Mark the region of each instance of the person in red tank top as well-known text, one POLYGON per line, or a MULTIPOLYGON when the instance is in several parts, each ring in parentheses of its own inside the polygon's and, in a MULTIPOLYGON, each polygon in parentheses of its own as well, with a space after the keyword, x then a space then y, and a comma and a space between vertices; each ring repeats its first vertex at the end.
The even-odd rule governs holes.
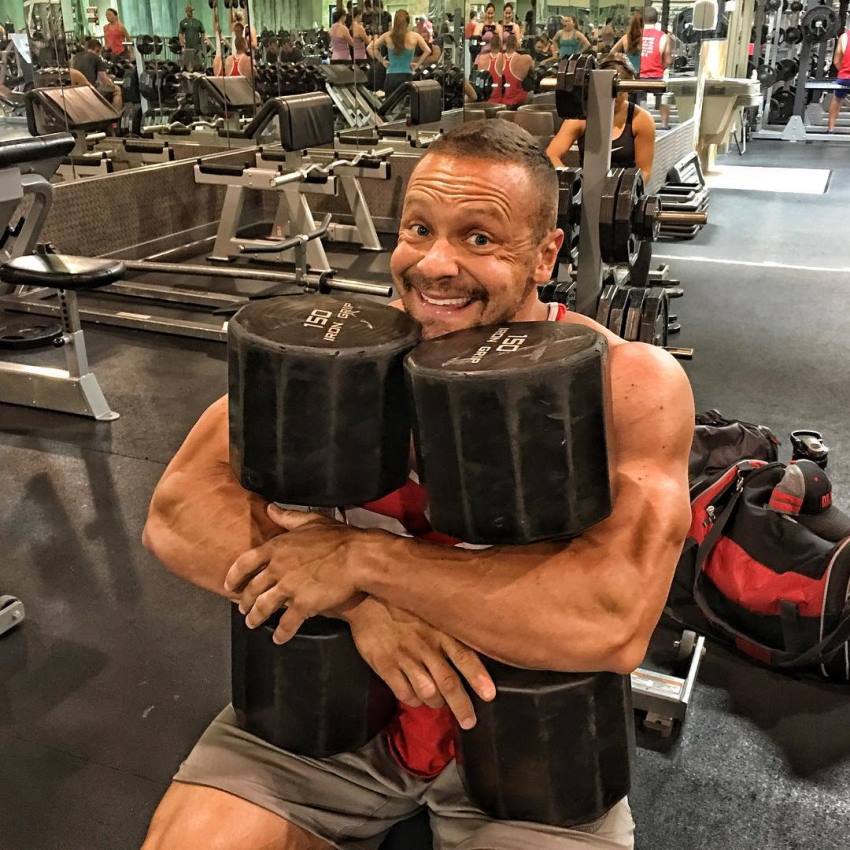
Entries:
POLYGON ((514 110, 527 101, 529 93, 523 86, 523 82, 534 71, 534 60, 530 55, 517 53, 518 42, 517 37, 512 34, 507 36, 505 53, 500 57, 499 67, 503 78, 503 94, 502 103, 514 110))
POLYGON ((499 61, 502 57, 501 50, 501 37, 496 32, 490 42, 491 48, 489 52, 480 52, 476 59, 476 66, 479 71, 487 72, 491 79, 491 94, 486 102, 497 104, 502 103, 504 82, 502 73, 499 67, 499 61))
MULTIPOLYGON (((391 726, 359 751, 318 759, 298 757, 246 732, 229 706, 214 720, 181 767, 153 819, 144 850, 180 847, 378 847, 391 826, 427 807, 437 848, 632 850, 633 822, 625 797, 594 824, 571 828, 493 818, 474 808, 465 792, 454 756, 454 736, 477 722, 466 684, 484 700, 500 699, 480 659, 483 655, 523 669, 628 673, 640 663, 665 602, 691 518, 687 473, 695 411, 687 377, 671 355, 657 347, 624 341, 590 318, 538 300, 537 287, 549 280, 565 235, 557 226, 558 180, 554 169, 531 135, 506 120, 467 121, 433 142, 408 178, 390 270, 402 308, 419 324, 425 340, 472 327, 515 322, 556 320, 588 326, 607 340, 612 415, 608 435, 617 495, 611 515, 572 541, 525 546, 471 547, 432 530, 428 517, 428 494, 413 468, 405 485, 379 500, 337 512, 342 521, 280 509, 241 487, 229 462, 228 398, 217 400, 195 425, 155 490, 144 535, 145 544, 174 574, 237 603, 250 629, 284 606, 287 610, 275 630, 275 640, 284 644, 304 622, 301 612, 344 618, 360 654, 401 703, 391 726)), ((470 437, 488 423, 470 421, 470 437)))
MULTIPOLYGON (((645 11, 644 16, 645 26, 642 33, 640 67, 640 77, 644 79, 662 79, 666 70, 671 63, 671 40, 661 29, 658 25, 658 13, 656 9, 650 6, 645 11)), ((663 129, 669 129, 669 121, 670 107, 664 100, 662 95, 656 95, 656 102, 660 109, 663 129)))
POLYGON ((828 127, 829 132, 833 131, 839 114, 844 97, 850 92, 850 50, 848 50, 850 39, 850 31, 845 31, 837 39, 833 63, 837 70, 837 75, 834 82, 840 87, 834 91, 829 110, 828 127))
POLYGON ((119 20, 117 11, 112 8, 108 8, 105 14, 108 23, 104 26, 104 39, 107 48, 115 58, 124 58, 129 54, 123 42, 130 40, 130 36, 123 23, 119 20))

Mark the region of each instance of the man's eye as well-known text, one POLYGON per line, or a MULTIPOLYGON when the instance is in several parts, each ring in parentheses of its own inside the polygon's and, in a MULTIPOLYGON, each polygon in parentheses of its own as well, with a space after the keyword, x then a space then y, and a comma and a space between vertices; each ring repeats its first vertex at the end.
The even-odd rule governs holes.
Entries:
POLYGON ((485 247, 490 244, 490 239, 485 235, 481 233, 476 233, 471 236, 471 240, 473 244, 477 247, 485 247))
POLYGON ((415 236, 424 237, 429 236, 429 232, 427 227, 421 224, 415 224, 410 227, 415 236))

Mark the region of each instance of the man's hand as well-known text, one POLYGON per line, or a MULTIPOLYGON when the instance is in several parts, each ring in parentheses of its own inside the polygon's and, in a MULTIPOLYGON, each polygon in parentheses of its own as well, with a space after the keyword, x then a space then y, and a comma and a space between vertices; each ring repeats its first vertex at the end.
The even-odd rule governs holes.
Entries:
POLYGON ((433 708, 449 707, 463 729, 470 729, 475 725, 476 719, 472 703, 461 680, 462 675, 482 699, 489 701, 495 698, 496 690, 491 678, 475 651, 416 616, 372 597, 368 597, 345 613, 359 654, 386 683, 399 701, 414 707, 425 704, 433 708))
POLYGON ((282 606, 287 608, 273 635, 274 642, 281 644, 292 638, 306 619, 323 613, 343 610, 364 598, 353 583, 347 564, 347 544, 353 536, 366 533, 316 514, 285 511, 270 504, 267 515, 290 533, 280 535, 240 556, 228 571, 224 584, 226 591, 240 595, 239 608, 249 628, 257 628, 282 606))

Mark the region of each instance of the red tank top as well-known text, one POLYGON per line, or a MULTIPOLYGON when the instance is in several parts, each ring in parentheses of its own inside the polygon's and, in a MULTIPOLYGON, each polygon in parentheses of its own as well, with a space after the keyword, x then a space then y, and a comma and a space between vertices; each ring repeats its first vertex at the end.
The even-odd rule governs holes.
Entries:
POLYGON ((846 80, 850 79, 850 49, 850 30, 848 30, 840 37, 844 51, 842 63, 837 73, 837 79, 846 80))
POLYGON ((641 45, 640 78, 662 79, 665 69, 660 47, 663 34, 659 28, 648 27, 643 30, 641 45))
POLYGON ((488 102, 493 103, 503 103, 503 80, 502 75, 497 72, 496 65, 500 54, 492 54, 489 59, 487 70, 491 77, 492 81, 492 92, 488 102))
POLYGON ((233 57, 233 62, 229 76, 241 76, 239 69, 239 59, 238 55, 233 57))
POLYGON ((512 54, 511 56, 506 58, 503 70, 504 85, 502 103, 508 106, 517 106, 526 102, 529 92, 524 89, 522 85, 522 81, 513 74, 511 67, 511 62, 516 54, 512 54))
POLYGON ((104 28, 104 37, 107 47, 114 55, 118 55, 124 52, 125 48, 123 44, 123 29, 120 24, 107 24, 104 28))
MULTIPOLYGON (((456 756, 456 721, 448 708, 434 709, 427 706, 413 708, 399 703, 398 713, 385 732, 390 750, 398 762, 412 774, 429 778, 436 777, 456 756)), ((355 528, 379 528, 398 535, 412 537, 446 545, 465 546, 461 542, 433 530, 426 517, 427 493, 412 471, 409 480, 399 489, 376 501, 344 511, 346 522, 355 528)), ((563 321, 568 313, 564 304, 550 303, 548 321, 563 321)))

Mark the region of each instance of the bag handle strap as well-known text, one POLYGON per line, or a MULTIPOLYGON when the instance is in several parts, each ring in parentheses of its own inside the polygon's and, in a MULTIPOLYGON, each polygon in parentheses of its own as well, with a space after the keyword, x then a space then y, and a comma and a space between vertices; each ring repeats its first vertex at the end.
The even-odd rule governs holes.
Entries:
POLYGON ((833 631, 818 643, 801 653, 784 651, 762 644, 736 629, 712 608, 703 591, 703 569, 711 552, 720 539, 743 493, 744 475, 739 471, 734 491, 726 506, 699 547, 696 558, 693 597, 700 610, 712 626, 734 640, 740 640, 766 654, 777 667, 804 667, 830 660, 850 637, 850 604, 845 606, 833 631))

